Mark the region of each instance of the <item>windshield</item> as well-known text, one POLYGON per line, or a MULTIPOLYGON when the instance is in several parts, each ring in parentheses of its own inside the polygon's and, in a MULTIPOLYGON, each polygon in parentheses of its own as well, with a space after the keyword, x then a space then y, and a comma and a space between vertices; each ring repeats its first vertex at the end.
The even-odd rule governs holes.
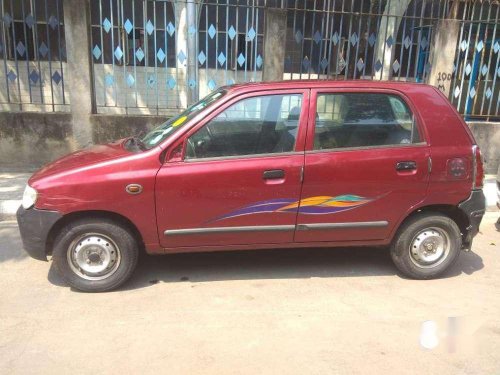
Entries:
POLYGON ((157 127, 145 135, 141 140, 145 148, 150 149, 162 142, 171 136, 185 124, 189 120, 198 114, 202 110, 221 98, 226 94, 225 90, 220 89, 207 96, 195 104, 194 104, 178 115, 170 119, 157 127))

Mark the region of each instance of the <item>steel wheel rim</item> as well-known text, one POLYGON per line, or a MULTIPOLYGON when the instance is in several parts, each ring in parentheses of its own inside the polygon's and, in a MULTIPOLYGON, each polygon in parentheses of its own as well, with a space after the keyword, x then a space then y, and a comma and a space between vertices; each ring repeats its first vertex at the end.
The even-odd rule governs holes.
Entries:
POLYGON ((450 237, 446 231, 437 227, 429 227, 422 230, 416 235, 412 239, 409 249, 410 259, 414 265, 420 268, 432 268, 441 264, 447 257, 450 251, 451 245, 450 237))
POLYGON ((116 272, 121 262, 121 253, 115 242, 110 238, 102 234, 92 233, 88 233, 81 236, 72 242, 67 253, 68 263, 72 271, 81 278, 92 281, 96 281, 106 279, 116 272))

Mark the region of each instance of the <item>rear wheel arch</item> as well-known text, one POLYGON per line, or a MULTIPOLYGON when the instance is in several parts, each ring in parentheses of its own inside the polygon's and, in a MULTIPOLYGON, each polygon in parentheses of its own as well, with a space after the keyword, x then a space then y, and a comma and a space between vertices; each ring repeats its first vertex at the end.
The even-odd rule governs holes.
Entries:
POLYGON ((450 218, 456 223, 462 234, 462 241, 465 241, 465 236, 467 232, 467 228, 470 224, 469 219, 465 213, 460 209, 456 206, 452 205, 438 205, 430 205, 416 208, 405 216, 403 220, 397 225, 391 237, 391 242, 395 238, 397 234, 404 225, 407 222, 416 216, 428 213, 432 213, 444 215, 450 218))
POLYGON ((144 252, 144 242, 141 234, 134 223, 124 216, 115 212, 100 210, 91 210, 89 211, 77 211, 66 214, 53 225, 48 234, 45 246, 45 251, 47 255, 51 254, 53 245, 56 238, 62 229, 71 223, 83 219, 97 219, 101 218, 106 220, 110 220, 122 226, 131 232, 139 245, 140 250, 144 252))

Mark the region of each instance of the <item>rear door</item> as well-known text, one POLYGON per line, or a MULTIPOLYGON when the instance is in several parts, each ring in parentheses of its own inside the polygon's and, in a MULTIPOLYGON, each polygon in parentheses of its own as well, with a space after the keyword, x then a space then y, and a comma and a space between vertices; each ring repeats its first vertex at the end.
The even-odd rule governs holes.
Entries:
POLYGON ((313 90, 311 98, 311 110, 307 137, 308 141, 306 148, 304 181, 299 209, 295 242, 320 241, 341 241, 374 240, 387 238, 402 215, 410 208, 425 198, 428 182, 428 168, 429 148, 425 141, 414 109, 408 99, 398 92, 387 90, 356 91, 357 90, 313 90))
POLYGON ((285 206, 298 202, 300 196, 301 176, 304 160, 305 135, 309 104, 309 90, 273 90, 248 94, 234 99, 190 131, 184 141, 184 158, 180 161, 166 163, 158 172, 156 186, 156 200, 158 228, 161 246, 168 248, 232 245, 273 244, 293 242, 296 220, 296 210, 282 210, 285 206))

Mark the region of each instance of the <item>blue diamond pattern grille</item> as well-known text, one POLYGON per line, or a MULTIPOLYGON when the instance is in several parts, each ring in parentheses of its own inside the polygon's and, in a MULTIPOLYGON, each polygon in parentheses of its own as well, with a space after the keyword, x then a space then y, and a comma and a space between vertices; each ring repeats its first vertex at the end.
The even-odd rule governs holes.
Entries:
POLYGON ((225 55, 221 52, 218 57, 218 61, 221 67, 222 66, 223 66, 226 61, 225 55))
POLYGON ((201 51, 198 56, 198 60, 201 66, 202 65, 204 64, 206 60, 206 56, 204 52, 205 51, 201 51))
POLYGON ((263 64, 263 60, 261 56, 262 55, 258 55, 256 60, 256 64, 257 68, 261 68, 262 64, 263 64))
POLYGON ((231 40, 233 40, 234 39, 236 35, 236 31, 233 26, 231 26, 228 31, 228 35, 231 40))
POLYGON ((428 41, 426 37, 423 37, 421 40, 421 49, 425 50, 428 45, 428 41))
POLYGON ((375 70, 378 71, 382 68, 382 64, 380 60, 377 60, 375 64, 375 70))
POLYGON ((105 18, 105 19, 102 24, 104 29, 106 33, 110 33, 109 32, 112 26, 110 20, 109 22, 108 18, 105 18))
POLYGON ((154 88, 156 84, 156 77, 153 75, 149 75, 147 79, 147 83, 150 88, 154 88))
POLYGON ((9 13, 5 13, 5 14, 2 19, 3 19, 4 22, 6 26, 9 26, 12 20, 12 18, 9 13))
POLYGON ((353 47, 354 46, 356 45, 358 41, 358 37, 356 33, 353 33, 351 36, 350 41, 353 47))
POLYGON ((476 45, 476 50, 479 52, 481 52, 482 48, 483 50, 484 44, 482 40, 476 45))
POLYGON ((497 53, 498 53, 498 52, 500 49, 500 43, 497 41, 494 45, 494 52, 497 53))
POLYGON ((32 28, 35 23, 35 18, 34 20, 32 13, 28 14, 24 20, 30 29, 32 28))
POLYGON ((321 42, 322 37, 320 32, 318 31, 316 31, 313 37, 315 43, 318 44, 321 42))
POLYGON ((170 36, 172 36, 175 31, 175 27, 174 26, 170 21, 169 24, 167 26, 167 31, 170 36))
POLYGON ((472 87, 470 91, 470 97, 473 98, 475 97, 476 93, 476 91, 474 87, 472 87))
POLYGON ((454 91, 454 97, 457 98, 458 98, 458 97, 460 94, 461 90, 459 86, 456 86, 455 90, 454 91))
POLYGON ((114 77, 110 74, 106 74, 105 77, 105 85, 109 87, 112 86, 113 86, 114 82, 114 77))
POLYGON ((208 33, 211 39, 213 39, 216 33, 216 30, 213 24, 211 24, 208 30, 208 33))
POLYGON ((251 27, 248 31, 247 35, 249 40, 249 41, 253 41, 254 37, 255 39, 256 33, 253 27, 251 27))
POLYGON ((188 32, 190 35, 194 35, 196 32, 197 31, 195 26, 191 25, 190 27, 189 25, 188 32))
POLYGON ((404 40, 404 45, 405 49, 408 49, 410 47, 411 43, 411 40, 407 35, 404 40))
POLYGON ((124 28, 128 35, 132 31, 133 27, 133 26, 132 22, 128 19, 127 19, 124 24, 124 28))
POLYGON ((163 50, 164 49, 160 48, 157 53, 157 57, 161 64, 165 60, 166 56, 166 55, 163 50))
POLYGON ((30 73, 29 77, 30 81, 34 84, 36 84, 39 80, 40 77, 36 70, 34 70, 30 73))
POLYGON ((240 67, 242 67, 246 60, 243 54, 241 53, 240 53, 237 59, 238 65, 239 63, 240 67))
POLYGON ((39 48, 39 52, 42 57, 46 57, 47 53, 48 55, 49 50, 47 46, 44 42, 42 42, 39 48))
POLYGON ((338 45, 337 44, 339 41, 340 40, 338 32, 335 32, 332 36, 332 38, 331 39, 334 44, 334 45, 338 45))
POLYGON ((233 85, 235 83, 234 79, 228 79, 227 81, 227 85, 233 85))
POLYGON ((101 50, 98 45, 95 45, 92 52, 93 55, 96 60, 100 58, 102 53, 101 54, 101 50))
POLYGON ((132 87, 133 86, 135 82, 135 78, 130 74, 129 73, 126 79, 126 83, 128 87, 132 87))
POLYGON ((193 79, 189 79, 188 81, 188 85, 190 89, 194 89, 196 86, 196 81, 193 79))
POLYGON ((135 55, 137 60, 140 62, 144 59, 145 55, 142 49, 142 48, 139 47, 136 51, 135 55))
POLYGON ((490 99, 491 95, 492 95, 492 91, 490 87, 489 86, 485 93, 486 98, 489 99, 490 99))
POLYGON ((395 73, 397 73, 399 71, 400 67, 400 65, 398 61, 396 60, 395 60, 392 66, 394 74, 395 73))
POLYGON ((469 75, 471 73, 472 69, 471 65, 469 64, 467 64, 466 68, 465 66, 465 71, 466 75, 469 75))
POLYGON ((392 36, 389 36, 389 37, 386 41, 388 48, 391 48, 394 42, 394 40, 392 36))
POLYGON ((150 35, 152 34, 154 30, 154 26, 152 22, 149 19, 146 25, 146 32, 150 35))
POLYGON ((323 70, 327 68, 328 64, 328 60, 325 58, 323 58, 320 64, 321 64, 321 67, 323 70))
POLYGON ((303 39, 303 35, 301 31, 299 29, 295 34, 295 39, 298 44, 300 44, 301 43, 303 39))
POLYGON ((56 28, 59 24, 59 22, 56 17, 52 15, 49 19, 48 23, 50 27, 54 30, 56 29, 56 28))
POLYGON ((176 85, 176 80, 172 77, 171 77, 167 80, 167 84, 170 89, 174 89, 176 85))
POLYGON ((33 16, 31 13, 27 15, 25 19, 26 25, 30 28, 32 28, 35 23, 35 21, 33 16))
POLYGON ((122 50, 120 46, 116 46, 118 47, 115 50, 114 55, 119 62, 123 56, 123 54, 122 50))
POLYGON ((487 74, 488 70, 488 68, 486 64, 484 64, 481 70, 481 73, 484 77, 487 74))
POLYGON ((216 87, 216 82, 212 79, 210 79, 208 83, 208 87, 210 90, 214 90, 216 87))
POLYGON ((20 41, 19 41, 16 48, 17 51, 20 56, 24 56, 26 50, 24 44, 20 41))
POLYGON ((177 56, 180 63, 183 64, 186 59, 186 57, 185 53, 181 50, 178 55, 179 56, 177 56))
POLYGON ((371 33, 368 39, 368 44, 369 42, 370 47, 374 47, 372 46, 374 45, 376 41, 376 37, 374 33, 371 33))
POLYGON ((358 70, 359 71, 361 72, 364 67, 364 63, 362 59, 360 58, 357 63, 356 66, 358 70))
POLYGON ((7 79, 8 77, 9 81, 14 82, 16 80, 17 76, 11 69, 7 75, 7 79))
POLYGON ((309 69, 310 65, 310 61, 308 57, 305 57, 303 60, 302 65, 304 69, 305 70, 307 71, 309 69))
POLYGON ((57 84, 55 85, 60 85, 58 84, 62 81, 62 77, 60 73, 56 70, 53 74, 52 76, 52 80, 57 84))

